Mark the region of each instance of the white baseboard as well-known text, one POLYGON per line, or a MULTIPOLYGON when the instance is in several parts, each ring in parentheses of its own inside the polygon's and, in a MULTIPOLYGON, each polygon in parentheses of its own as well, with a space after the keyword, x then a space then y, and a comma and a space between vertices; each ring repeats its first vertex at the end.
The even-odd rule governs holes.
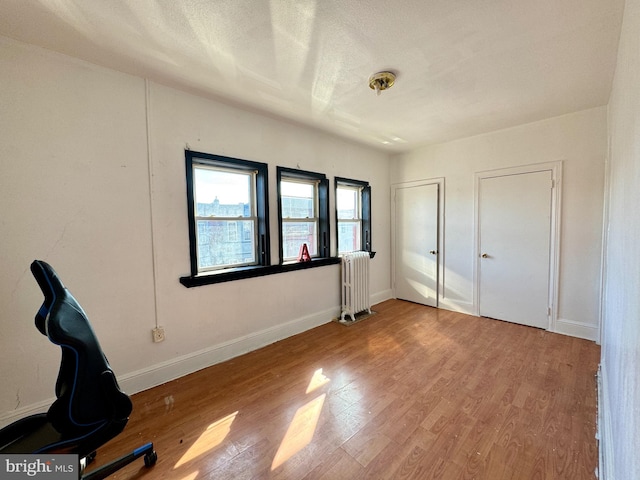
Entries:
POLYGON ((476 310, 472 302, 469 302, 457 300, 451 300, 447 298, 440 298, 438 304, 438 308, 459 313, 467 314, 468 315, 479 316, 475 310, 476 310))
POLYGON ((32 415, 46 412, 55 399, 54 397, 50 399, 22 407, 0 415, 0 429, 19 419, 32 415))
POLYGON ((131 394, 139 392, 167 382, 257 349, 329 322, 339 314, 340 308, 336 307, 253 333, 185 355, 170 360, 141 370, 120 376, 118 380, 124 391, 131 394))
POLYGON ((393 294, 391 289, 390 289, 370 295, 370 298, 371 304, 374 305, 393 298, 393 294))
MULTIPOLYGON (((336 307, 288 322, 194 352, 133 372, 118 376, 118 382, 122 389, 129 394, 137 393, 246 353, 329 322, 340 315, 340 308, 336 307)), ((0 415, 0 427, 4 426, 31 414, 45 412, 56 398, 50 399, 20 408, 0 415)))
POLYGON ((613 471, 613 445, 611 427, 611 420, 609 414, 610 411, 609 407, 606 371, 600 364, 597 375, 597 430, 596 437, 598 440, 598 448, 599 458, 597 476, 598 480, 611 480, 615 479, 615 475, 613 471))
POLYGON ((559 318, 556 322, 556 327, 551 331, 558 333, 589 340, 598 341, 599 329, 597 326, 587 325, 570 320, 559 318))

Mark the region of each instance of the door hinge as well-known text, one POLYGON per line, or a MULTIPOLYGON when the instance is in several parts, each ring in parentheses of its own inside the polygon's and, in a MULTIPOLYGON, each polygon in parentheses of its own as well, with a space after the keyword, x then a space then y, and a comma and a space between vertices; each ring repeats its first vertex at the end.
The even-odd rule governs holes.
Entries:
POLYGON ((555 188, 555 181, 553 178, 551 181, 551 189, 555 188))
POLYGON ((548 316, 551 316, 551 307, 548 307, 548 316))

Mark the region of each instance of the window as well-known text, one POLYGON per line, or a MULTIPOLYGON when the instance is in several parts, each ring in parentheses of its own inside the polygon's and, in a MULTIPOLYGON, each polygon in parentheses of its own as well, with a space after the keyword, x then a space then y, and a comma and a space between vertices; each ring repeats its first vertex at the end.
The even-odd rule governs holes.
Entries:
POLYGON ((283 238, 287 239, 287 260, 297 260, 301 243, 306 243, 315 258, 310 262, 281 261, 275 265, 271 265, 270 254, 268 196, 268 164, 197 152, 185 151, 191 275, 180 277, 180 283, 188 288, 330 265, 339 264, 341 259, 329 256, 328 183, 325 175, 277 167, 280 258, 284 258, 283 238), (286 234, 283 236, 283 205, 285 214, 286 234), (283 183, 285 196, 281 195, 281 179, 283 183))
POLYGON ((371 252, 371 189, 367 182, 336 177, 335 181, 336 199, 336 211, 337 233, 338 255, 359 250, 371 252))
POLYGON ((280 238, 280 250, 282 262, 288 262, 296 260, 300 253, 302 245, 306 244, 311 258, 329 258, 328 192, 328 181, 325 175, 281 167, 277 168, 279 210, 280 238))
POLYGON ((268 265, 269 257, 268 217, 266 200, 267 196, 267 164, 190 151, 186 151, 187 185, 191 263, 191 276, 232 268, 268 265))

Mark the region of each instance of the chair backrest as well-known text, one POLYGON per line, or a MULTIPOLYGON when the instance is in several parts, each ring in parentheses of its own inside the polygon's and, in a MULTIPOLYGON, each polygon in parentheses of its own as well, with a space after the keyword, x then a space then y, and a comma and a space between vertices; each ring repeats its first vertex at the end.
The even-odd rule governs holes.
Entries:
POLYGON ((44 301, 35 318, 36 327, 54 343, 60 346, 62 351, 62 358, 55 389, 57 399, 51 406, 47 414, 49 422, 65 437, 79 437, 100 429, 105 425, 111 424, 115 428, 108 428, 115 435, 124 428, 132 409, 132 405, 128 396, 120 390, 113 372, 105 356, 83 309, 63 284, 52 267, 44 261, 35 260, 31 265, 31 270, 45 297, 44 301))

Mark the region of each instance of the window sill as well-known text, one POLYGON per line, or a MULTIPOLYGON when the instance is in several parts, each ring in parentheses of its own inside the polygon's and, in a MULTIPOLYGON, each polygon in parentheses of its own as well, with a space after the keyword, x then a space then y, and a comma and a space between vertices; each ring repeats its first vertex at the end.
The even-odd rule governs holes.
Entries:
POLYGON ((278 265, 260 266, 242 267, 209 272, 194 276, 186 276, 179 279, 180 283, 188 288, 231 281, 282 273, 337 264, 341 262, 340 257, 331 257, 327 258, 320 258, 305 262, 296 262, 278 265))

